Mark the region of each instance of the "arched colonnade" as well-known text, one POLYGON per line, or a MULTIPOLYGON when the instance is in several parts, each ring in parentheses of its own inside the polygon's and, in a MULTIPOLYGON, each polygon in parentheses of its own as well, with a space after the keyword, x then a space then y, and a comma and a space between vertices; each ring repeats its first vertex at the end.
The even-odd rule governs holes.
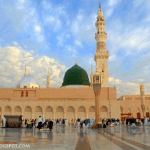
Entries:
MULTIPOLYGON (((81 118, 89 118, 94 119, 95 117, 95 106, 83 107, 85 106, 79 106, 75 108, 74 106, 62 107, 64 106, 58 106, 54 108, 52 106, 48 106, 44 107, 38 106, 33 107, 29 106, 23 106, 25 107, 17 106, 13 107, 9 106, 6 106, 2 109, 1 105, 0 107, 0 114, 1 116, 6 115, 22 115, 24 119, 25 118, 29 118, 27 119, 33 118, 37 118, 40 116, 46 119, 55 119, 64 118, 71 119, 76 118, 74 119, 81 118)), ((108 109, 106 106, 102 106, 100 109, 100 113, 102 118, 107 118, 108 116, 108 109)))

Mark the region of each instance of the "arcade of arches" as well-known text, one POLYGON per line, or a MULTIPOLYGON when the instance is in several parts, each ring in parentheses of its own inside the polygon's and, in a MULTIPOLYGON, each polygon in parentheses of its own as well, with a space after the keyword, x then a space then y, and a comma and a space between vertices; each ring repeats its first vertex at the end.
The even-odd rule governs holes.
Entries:
MULTIPOLYGON (((46 119, 50 119, 49 118, 53 119, 62 118, 66 118, 70 120, 76 118, 74 119, 81 118, 95 118, 95 106, 91 106, 87 108, 83 107, 85 106, 80 106, 77 108, 76 108, 72 106, 67 107, 67 109, 66 110, 63 106, 59 106, 55 108, 50 107, 52 106, 47 106, 46 108, 42 108, 41 106, 32 107, 30 106, 26 106, 22 108, 21 106, 16 106, 13 108, 10 107, 12 106, 5 106, 4 109, 3 113, 1 107, 0 110, 0 115, 23 115, 23 118, 39 118, 37 117, 41 116, 46 119)), ((104 116, 106 116, 103 118, 107 118, 108 116, 108 108, 106 106, 102 106, 100 109, 100 113, 104 116)))
MULTIPOLYGON (((142 116, 142 111, 140 107, 134 108, 130 108, 130 107, 125 109, 122 107, 120 107, 120 111, 122 115, 123 118, 123 114, 129 116, 127 117, 141 118, 142 116)), ((149 119, 150 115, 149 109, 147 106, 145 112, 145 117, 148 117, 149 119)))

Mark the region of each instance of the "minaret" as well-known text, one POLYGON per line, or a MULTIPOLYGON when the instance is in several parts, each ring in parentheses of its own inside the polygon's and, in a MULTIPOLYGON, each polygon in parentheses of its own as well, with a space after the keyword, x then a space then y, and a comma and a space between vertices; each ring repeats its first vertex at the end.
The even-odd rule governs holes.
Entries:
POLYGON ((50 88, 50 72, 48 68, 48 72, 47 81, 47 88, 50 88))
POLYGON ((95 25, 97 29, 97 34, 96 32, 95 36, 97 47, 95 54, 94 61, 95 59, 97 70, 98 68, 98 73, 100 74, 102 78, 102 82, 101 87, 107 87, 109 86, 108 79, 109 74, 108 73, 108 63, 109 53, 106 49, 106 45, 107 33, 106 35, 105 30, 106 22, 104 20, 104 16, 102 11, 101 6, 99 6, 99 10, 97 16, 97 20, 95 24, 95 25))
POLYGON ((91 76, 90 74, 91 82, 91 86, 93 86, 93 66, 91 64, 91 76))
POLYGON ((27 74, 26 73, 26 65, 25 67, 24 78, 27 74))
POLYGON ((96 121, 95 123, 96 127, 95 125, 96 128, 98 124, 99 121, 100 123, 100 107, 101 103, 100 100, 101 88, 102 82, 100 74, 99 75, 98 70, 96 66, 96 72, 93 76, 93 88, 95 96, 95 117, 96 121))
POLYGON ((141 102, 141 108, 143 113, 143 117, 145 117, 145 98, 144 89, 144 85, 142 84, 141 83, 140 88, 141 102))

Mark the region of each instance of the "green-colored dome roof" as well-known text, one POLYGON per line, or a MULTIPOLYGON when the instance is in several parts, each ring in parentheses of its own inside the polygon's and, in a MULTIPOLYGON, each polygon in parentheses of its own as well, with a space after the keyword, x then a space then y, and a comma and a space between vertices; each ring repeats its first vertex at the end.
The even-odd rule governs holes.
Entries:
POLYGON ((74 66, 67 70, 64 77, 64 82, 63 80, 62 86, 71 85, 90 85, 88 76, 86 71, 82 68, 76 64, 74 66))

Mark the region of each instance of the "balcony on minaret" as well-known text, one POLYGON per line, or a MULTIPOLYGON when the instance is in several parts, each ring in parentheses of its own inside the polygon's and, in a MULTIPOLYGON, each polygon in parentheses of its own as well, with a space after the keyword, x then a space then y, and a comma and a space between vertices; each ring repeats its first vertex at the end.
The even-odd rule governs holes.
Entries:
POLYGON ((101 77, 100 74, 94 74, 93 77, 93 84, 97 84, 96 83, 100 84, 102 80, 101 81, 101 77))

